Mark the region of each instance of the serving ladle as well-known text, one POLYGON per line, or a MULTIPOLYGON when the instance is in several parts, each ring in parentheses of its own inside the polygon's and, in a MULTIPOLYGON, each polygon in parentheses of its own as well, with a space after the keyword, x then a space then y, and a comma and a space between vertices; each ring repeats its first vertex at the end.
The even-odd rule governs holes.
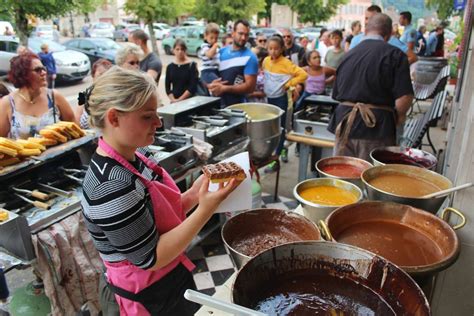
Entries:
POLYGON ((422 196, 420 197, 423 198, 435 198, 444 196, 450 193, 464 189, 470 187, 474 185, 473 183, 468 183, 461 185, 457 186, 447 189, 435 192, 422 196))
POLYGON ((203 305, 218 309, 218 310, 236 315, 243 316, 268 316, 267 314, 256 311, 243 306, 228 302, 223 301, 202 293, 189 289, 185 291, 184 296, 187 300, 203 305))

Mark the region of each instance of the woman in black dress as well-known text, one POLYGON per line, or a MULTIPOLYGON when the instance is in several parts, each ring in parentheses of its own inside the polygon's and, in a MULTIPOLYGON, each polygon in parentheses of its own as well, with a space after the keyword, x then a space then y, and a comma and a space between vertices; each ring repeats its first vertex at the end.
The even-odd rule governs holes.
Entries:
POLYGON ((196 92, 198 80, 198 71, 196 62, 190 60, 186 54, 187 48, 185 43, 182 39, 177 39, 173 48, 175 59, 175 61, 167 66, 165 85, 166 91, 171 103, 172 103, 184 100, 193 96, 196 92))

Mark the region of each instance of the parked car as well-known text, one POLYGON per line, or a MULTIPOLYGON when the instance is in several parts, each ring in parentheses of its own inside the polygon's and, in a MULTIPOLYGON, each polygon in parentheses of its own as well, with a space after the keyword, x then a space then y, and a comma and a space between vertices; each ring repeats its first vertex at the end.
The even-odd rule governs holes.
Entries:
MULTIPOLYGON (((154 34, 156 39, 160 40, 164 39, 169 32, 170 32, 171 28, 170 26, 164 23, 153 23, 154 34)), ((145 28, 145 32, 148 34, 149 34, 148 27, 147 25, 145 28)))
POLYGON ((101 58, 107 59, 113 63, 115 63, 115 58, 116 52, 121 46, 112 40, 107 38, 77 38, 68 41, 64 44, 67 48, 73 50, 81 52, 88 56, 91 64, 101 58))
MULTIPOLYGON (((91 66, 89 59, 85 54, 79 52, 68 50, 62 45, 48 39, 36 38, 30 38, 28 41, 28 48, 35 53, 39 53, 41 50, 41 45, 44 43, 48 44, 50 52, 51 51, 56 62, 57 74, 57 80, 70 82, 75 81, 79 81, 86 77, 89 73, 91 66)), ((6 75, 10 69, 10 59, 17 55, 16 51, 19 45, 18 40, 10 37, 0 36, 0 75, 6 75)))
POLYGON ((261 33, 262 33, 268 38, 274 35, 274 34, 278 34, 281 35, 282 33, 276 28, 259 28, 254 30, 256 34, 261 33))
POLYGON ((128 41, 128 37, 130 33, 140 28, 141 27, 137 24, 118 24, 115 28, 115 30, 113 34, 113 39, 116 40, 128 41))
POLYGON ((204 34, 205 26, 186 26, 184 27, 178 27, 170 31, 169 36, 165 38, 162 42, 162 46, 164 50, 167 55, 172 55, 172 50, 174 43, 177 38, 184 40, 187 46, 189 56, 190 55, 199 55, 200 48, 204 41, 204 34))
POLYGON ((10 22, 6 21, 0 21, 0 35, 4 35, 6 31, 7 26, 8 28, 12 33, 12 35, 15 35, 15 31, 13 27, 10 22))
POLYGON ((33 38, 38 37, 38 38, 54 40, 54 41, 59 42, 59 32, 55 29, 53 25, 39 25, 34 27, 31 33, 30 37, 33 38))
POLYGON ((321 26, 316 26, 312 27, 306 27, 299 29, 299 32, 307 36, 310 41, 314 41, 315 39, 319 38, 320 32, 323 27, 321 26))
POLYGON ((112 24, 105 22, 100 22, 92 25, 89 31, 90 35, 90 37, 95 38, 106 38, 113 39, 114 37, 114 33, 115 29, 112 24))

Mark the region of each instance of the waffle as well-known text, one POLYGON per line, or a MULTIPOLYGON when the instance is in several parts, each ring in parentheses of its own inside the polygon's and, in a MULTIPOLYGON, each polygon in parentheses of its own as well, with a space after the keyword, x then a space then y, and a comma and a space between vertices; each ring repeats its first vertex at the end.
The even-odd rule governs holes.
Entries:
POLYGON ((233 162, 224 162, 220 163, 214 164, 204 166, 202 170, 205 175, 209 178, 212 183, 216 183, 227 182, 233 178, 237 180, 244 180, 246 177, 244 170, 237 164, 233 162))
POLYGON ((46 147, 41 144, 42 143, 27 140, 19 139, 17 139, 16 142, 20 144, 25 148, 23 149, 38 149, 42 151, 46 150, 46 147))

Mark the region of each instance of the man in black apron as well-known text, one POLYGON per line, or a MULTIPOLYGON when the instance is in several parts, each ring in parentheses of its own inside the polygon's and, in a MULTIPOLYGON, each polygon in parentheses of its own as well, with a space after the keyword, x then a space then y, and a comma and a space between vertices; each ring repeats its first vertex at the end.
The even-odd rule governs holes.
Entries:
POLYGON ((366 35, 361 43, 347 53, 337 70, 335 83, 332 97, 342 103, 336 109, 328 128, 329 131, 336 134, 335 155, 351 156, 369 160, 370 151, 379 146, 395 146, 396 126, 404 122, 406 114, 412 103, 413 93, 407 56, 401 50, 386 43, 391 36, 392 28, 392 21, 386 14, 375 14, 368 22, 366 35))

